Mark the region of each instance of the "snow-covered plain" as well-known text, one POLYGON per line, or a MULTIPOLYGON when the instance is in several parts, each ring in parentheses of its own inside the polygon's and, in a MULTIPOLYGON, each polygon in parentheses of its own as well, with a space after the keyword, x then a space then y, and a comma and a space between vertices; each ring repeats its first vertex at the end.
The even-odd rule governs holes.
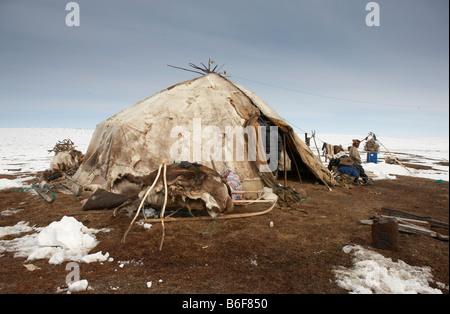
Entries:
MULTIPOLYGON (((359 149, 364 168, 374 180, 385 179, 396 179, 396 175, 408 176, 426 178, 434 180, 440 180, 449 181, 449 137, 433 138, 406 138, 380 137, 376 136, 380 146, 377 163, 367 163, 367 153, 364 152, 364 141, 361 145, 359 149), (402 165, 385 163, 384 159, 389 156, 397 157, 403 164, 412 164, 425 167, 431 169, 416 169, 408 167, 406 169, 402 165)), ((320 150, 324 142, 334 145, 341 145, 345 149, 352 145, 352 139, 363 139, 368 135, 355 135, 319 134, 315 136, 317 145, 320 150)), ((316 155, 318 155, 317 150, 311 139, 311 148, 316 155)))
POLYGON ((24 181, 32 179, 35 172, 44 170, 48 168, 54 156, 54 153, 48 153, 55 145, 59 141, 66 139, 71 139, 75 144, 77 149, 85 153, 93 133, 92 129, 42 128, 0 128, 0 175, 18 175, 19 178, 12 180, 0 178, 0 189, 19 187, 25 187, 24 181))
MULTIPOLYGON (((33 173, 47 169, 51 163, 54 153, 48 153, 57 142, 70 138, 81 152, 85 153, 87 149, 94 130, 90 129, 42 128, 0 128, 0 175, 20 175, 17 179, 0 178, 0 189, 25 186, 24 181, 29 180, 33 173)), ((373 179, 395 179, 397 175, 412 176, 440 180, 449 181, 449 137, 435 138, 410 138, 376 137, 382 145, 378 154, 378 163, 363 163, 365 170, 370 172, 373 179), (432 169, 406 169, 400 165, 384 164, 384 157, 392 155, 401 160, 408 160, 407 163, 430 167, 432 169)), ((324 142, 334 145, 342 145, 344 149, 351 145, 353 139, 363 139, 367 135, 316 134, 316 143, 321 155, 322 160, 326 165, 321 149, 324 142)), ((362 143, 360 150, 363 161, 367 160, 362 143)), ((312 139, 310 147, 314 153, 319 154, 312 139)), ((305 135, 299 134, 301 139, 305 135)))
MULTIPOLYGON (((60 221, 56 221, 44 228, 37 228, 23 221, 13 226, 0 226, 0 258, 7 252, 13 252, 15 257, 25 258, 29 261, 36 259, 48 259, 50 264, 58 264, 69 261, 90 263, 94 262, 113 261, 108 252, 89 253, 98 243, 95 237, 96 232, 108 232, 108 230, 95 230, 86 228, 74 218, 64 217, 60 221), (2 240, 6 236, 18 236, 11 240, 2 240), (21 233, 33 233, 20 237, 21 233)), ((47 169, 52 161, 54 153, 48 153, 58 141, 70 138, 81 152, 86 152, 94 130, 90 129, 18 128, 0 128, 0 177, 0 189, 28 187, 25 181, 32 179, 35 172, 47 169)), ((343 247, 346 253, 354 252, 355 267, 348 269, 336 266, 336 283, 353 293, 440 293, 442 290, 430 288, 428 284, 433 281, 428 267, 414 267, 402 262, 394 263, 375 252, 359 247, 343 247), (404 276, 413 271, 417 276, 404 276)), ((407 138, 377 137, 382 146, 376 163, 363 163, 365 170, 374 180, 387 179, 396 179, 397 175, 421 177, 441 181, 449 181, 449 138, 407 138), (425 166, 425 169, 415 169, 384 163, 384 158, 391 154, 406 163, 425 166)), ((316 134, 316 143, 321 155, 323 142, 334 145, 351 146, 353 138, 362 139, 367 135, 316 134)), ((68 288, 69 293, 87 289, 88 284, 85 279, 68 288)), ((21 211, 20 208, 3 210, 0 214, 9 216, 21 211)), ((318 155, 314 142, 311 140, 311 149, 318 155)), ((361 146, 360 150, 362 158, 365 162, 365 154, 361 146)), ((322 155, 322 161, 326 164, 322 155)))

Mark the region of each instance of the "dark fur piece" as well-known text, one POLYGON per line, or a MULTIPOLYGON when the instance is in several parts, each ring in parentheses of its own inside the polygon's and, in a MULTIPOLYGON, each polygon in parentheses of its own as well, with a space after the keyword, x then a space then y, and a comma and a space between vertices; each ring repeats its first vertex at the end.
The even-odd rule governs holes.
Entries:
POLYGON ((109 192, 105 190, 98 188, 89 198, 83 206, 83 210, 105 209, 109 209, 118 207, 124 203, 129 200, 135 200, 139 197, 136 195, 129 197, 109 192))
MULTIPOLYGON (((193 164, 189 167, 185 165, 174 164, 167 166, 168 206, 182 206, 200 210, 206 209, 213 216, 225 211, 231 211, 233 208, 233 203, 229 194, 229 189, 223 178, 214 170, 205 166, 193 164)), ((132 192, 134 186, 137 192, 144 191, 153 184, 157 175, 157 170, 151 173, 141 177, 130 174, 125 174, 116 179, 113 183, 115 191, 120 187, 124 187, 128 194, 132 192)), ((148 200, 152 205, 161 206, 164 195, 163 169, 152 193, 148 200)))

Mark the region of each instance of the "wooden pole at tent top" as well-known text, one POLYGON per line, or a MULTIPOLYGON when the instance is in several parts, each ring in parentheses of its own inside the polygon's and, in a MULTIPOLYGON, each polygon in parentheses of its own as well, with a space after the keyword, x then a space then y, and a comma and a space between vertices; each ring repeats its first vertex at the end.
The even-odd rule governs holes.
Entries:
POLYGON ((314 139, 314 143, 318 153, 319 159, 321 162, 322 163, 320 152, 317 145, 315 137, 315 131, 312 131, 312 138, 314 139))

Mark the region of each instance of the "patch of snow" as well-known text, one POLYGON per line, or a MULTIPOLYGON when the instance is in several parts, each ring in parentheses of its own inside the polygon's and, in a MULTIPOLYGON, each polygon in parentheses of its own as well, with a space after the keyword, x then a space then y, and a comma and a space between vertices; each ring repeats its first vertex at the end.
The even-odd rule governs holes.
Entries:
POLYGON ((68 293, 70 293, 86 291, 88 287, 88 282, 86 279, 82 279, 84 280, 81 280, 71 283, 68 284, 68 293))
POLYGON ((15 235, 36 230, 36 228, 32 227, 30 227, 28 222, 21 221, 16 224, 17 225, 12 226, 0 227, 0 238, 2 238, 8 235, 15 235))
POLYGON ((429 284, 434 282, 430 267, 423 267, 411 266, 402 261, 394 262, 390 258, 386 258, 380 254, 369 250, 357 245, 347 245, 342 250, 347 254, 351 253, 353 256, 353 267, 349 268, 342 267, 336 267, 333 271, 336 277, 336 283, 341 287, 353 294, 442 294, 441 290, 430 287, 429 284))
POLYGON ((12 209, 7 209, 0 212, 0 215, 5 216, 11 216, 23 210, 24 209, 17 208, 19 209, 14 209, 10 208, 12 209))
POLYGON ((19 179, 0 179, 0 189, 19 188, 24 188, 24 182, 34 178, 29 176, 29 173, 34 173, 48 169, 55 154, 47 151, 52 149, 58 141, 70 138, 74 143, 77 149, 85 153, 90 142, 94 130, 90 129, 49 128, 0 128, 0 174, 18 175, 19 179))
MULTIPOLYGON (((0 227, 0 238, 6 235, 16 234, 33 231, 39 232, 10 240, 0 240, 0 253, 7 252, 15 252, 14 257, 24 257, 28 260, 49 259, 49 264, 60 264, 65 261, 72 261, 90 263, 90 262, 105 261, 109 259, 109 253, 103 254, 100 252, 93 254, 88 254, 98 243, 95 236, 100 230, 86 228, 83 224, 72 217, 64 216, 60 221, 54 222, 44 228, 29 227, 28 223, 21 222, 11 227, 0 227)), ((108 231, 108 228, 102 231, 108 231)))

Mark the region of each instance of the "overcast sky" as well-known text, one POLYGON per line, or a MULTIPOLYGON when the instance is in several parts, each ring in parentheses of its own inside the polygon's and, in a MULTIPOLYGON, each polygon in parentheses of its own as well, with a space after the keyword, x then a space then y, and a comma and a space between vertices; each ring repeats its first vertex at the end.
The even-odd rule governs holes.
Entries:
POLYGON ((449 135, 449 0, 396 0, 376 1, 380 9, 380 26, 366 26, 367 0, 201 0, 126 0, 79 0, 80 26, 66 26, 66 0, 0 0, 0 127, 49 127, 94 128, 101 121, 153 94, 176 83, 194 78, 196 74, 169 68, 168 64, 185 67, 191 62, 197 64, 211 58, 224 67, 231 79, 253 91, 296 127, 298 132, 315 130, 319 138, 321 133, 366 134, 373 130, 376 135, 402 137, 440 137, 449 135))

